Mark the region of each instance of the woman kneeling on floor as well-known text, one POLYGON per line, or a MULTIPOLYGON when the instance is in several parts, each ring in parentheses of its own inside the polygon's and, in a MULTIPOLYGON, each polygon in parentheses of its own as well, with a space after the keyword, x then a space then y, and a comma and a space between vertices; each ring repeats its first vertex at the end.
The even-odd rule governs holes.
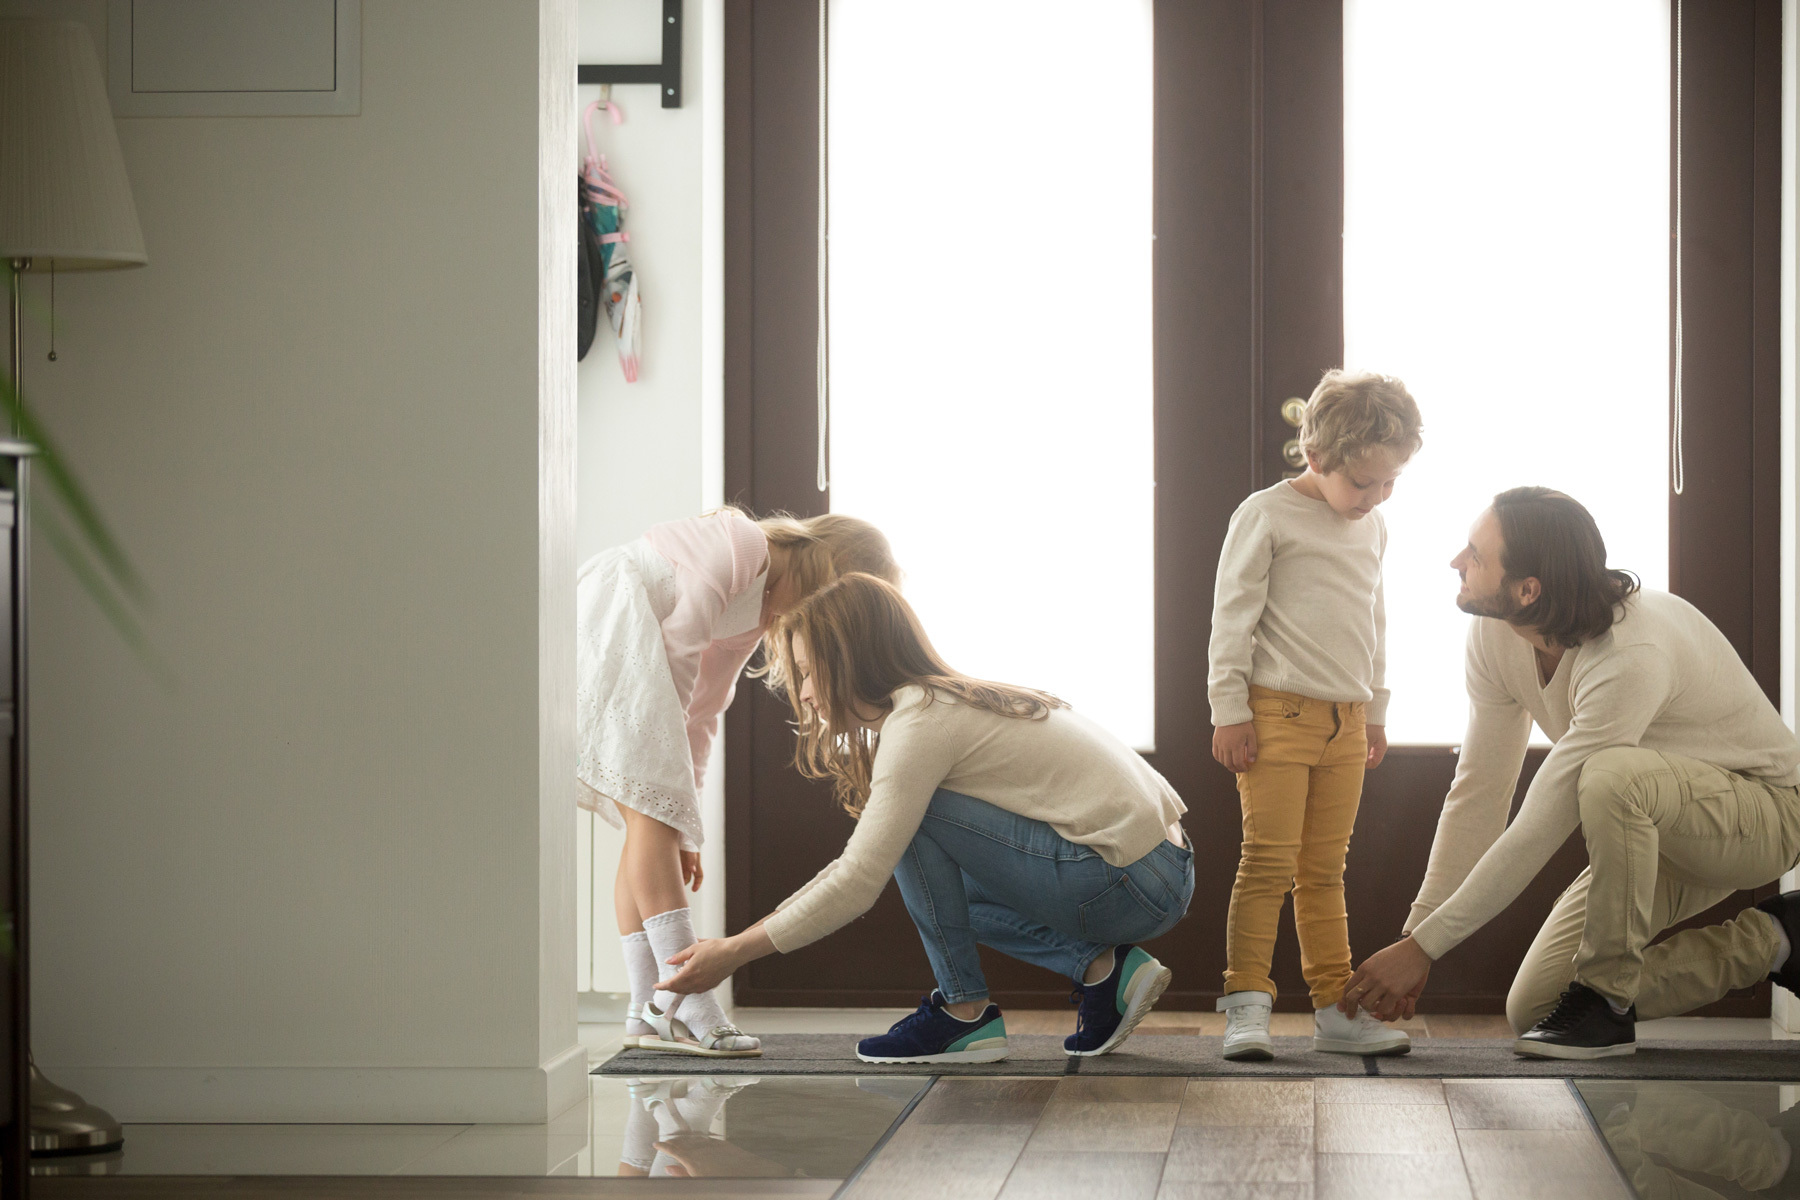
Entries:
POLYGON ((771 686, 785 693, 800 729, 795 765, 810 778, 831 778, 837 796, 858 823, 843 853, 769 916, 733 938, 700 941, 668 960, 682 969, 658 986, 679 993, 705 992, 754 959, 801 948, 841 928, 873 907, 891 873, 919 930, 938 985, 914 1014, 858 1046, 859 1059, 875 1063, 992 1062, 1007 1056, 1004 1020, 989 996, 976 949, 979 943, 1071 978, 1082 995, 1077 1031, 1064 1042, 1069 1055, 1108 1054, 1125 1040, 1169 984, 1171 972, 1136 944, 1169 931, 1185 915, 1194 887, 1193 857, 1178 822, 1185 809, 1172 787, 1131 749, 1050 694, 959 675, 938 657, 910 607, 893 586, 869 575, 850 574, 826 586, 785 615, 768 639, 771 686))

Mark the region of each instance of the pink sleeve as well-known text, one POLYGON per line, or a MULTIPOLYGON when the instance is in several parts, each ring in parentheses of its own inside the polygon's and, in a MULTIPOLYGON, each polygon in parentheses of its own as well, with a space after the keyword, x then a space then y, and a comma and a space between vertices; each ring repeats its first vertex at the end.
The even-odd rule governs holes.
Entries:
POLYGON ((662 621, 663 638, 679 702, 689 713, 703 655, 713 640, 713 632, 730 599, 736 567, 728 526, 717 514, 653 526, 644 536, 651 546, 674 566, 678 591, 676 603, 669 616, 662 621))
POLYGON ((739 677, 761 638, 759 631, 714 642, 703 652, 688 714, 687 732, 695 773, 696 791, 702 790, 711 746, 717 732, 720 716, 731 704, 739 677))
POLYGON ((674 609, 662 623, 663 638, 677 695, 685 713, 697 788, 704 777, 707 756, 721 714, 733 696, 736 680, 760 637, 759 630, 714 644, 714 631, 729 602, 758 579, 767 555, 767 539, 755 524, 733 509, 718 514, 655 526, 645 536, 653 548, 675 565, 679 593, 674 609))
POLYGON ((702 662, 713 640, 712 632, 726 605, 726 598, 683 565, 676 566, 678 597, 674 609, 661 625, 665 649, 678 700, 691 721, 695 714, 696 689, 702 674, 702 662))

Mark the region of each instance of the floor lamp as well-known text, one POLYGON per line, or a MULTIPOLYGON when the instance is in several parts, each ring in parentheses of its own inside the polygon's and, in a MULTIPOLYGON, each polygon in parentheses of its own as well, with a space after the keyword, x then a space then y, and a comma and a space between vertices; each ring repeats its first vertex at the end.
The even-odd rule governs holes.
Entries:
MULTIPOLYGON (((10 378, 22 393, 21 280, 25 273, 60 273, 144 266, 147 259, 99 63, 86 27, 73 21, 0 19, 0 260, 10 261, 10 378)), ((43 1078, 30 1061, 28 1040, 24 1042, 30 1097, 30 1153, 35 1154, 91 1153, 115 1147, 123 1140, 119 1125, 109 1114, 43 1078)), ((27 980, 27 941, 23 909, 25 850, 15 851, 17 980, 27 980)), ((26 805, 25 772, 18 772, 14 836, 24 838, 26 805)), ((24 761, 25 694, 17 697, 20 761, 24 761)), ((18 997, 20 1028, 27 1029, 28 993, 18 997)))

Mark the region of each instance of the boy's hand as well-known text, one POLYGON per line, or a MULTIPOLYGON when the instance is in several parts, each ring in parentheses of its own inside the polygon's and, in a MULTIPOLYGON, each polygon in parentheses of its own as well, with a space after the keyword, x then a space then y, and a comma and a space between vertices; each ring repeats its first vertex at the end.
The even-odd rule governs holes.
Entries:
POLYGON ((1244 773, 1256 761, 1257 745, 1254 721, 1214 728, 1213 751, 1215 759, 1234 773, 1244 773))
POLYGON ((1366 769, 1372 769, 1380 765, 1384 758, 1388 748, 1388 744, 1385 733, 1385 727, 1381 725, 1366 725, 1368 750, 1366 769))
POLYGON ((683 880, 696 893, 700 890, 704 875, 700 853, 682 850, 679 854, 683 880))

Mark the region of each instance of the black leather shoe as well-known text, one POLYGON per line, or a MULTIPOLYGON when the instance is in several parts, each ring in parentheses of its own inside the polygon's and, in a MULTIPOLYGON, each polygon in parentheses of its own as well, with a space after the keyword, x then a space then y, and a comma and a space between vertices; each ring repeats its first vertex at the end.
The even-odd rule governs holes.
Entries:
POLYGON ((1515 1052, 1524 1056, 1543 1058, 1588 1059, 1631 1054, 1635 1052, 1635 1005, 1626 1014, 1618 1014, 1600 993, 1577 981, 1561 994, 1557 1007, 1530 1030, 1515 1041, 1515 1052))
MULTIPOLYGON (((1786 933, 1792 947, 1800 947, 1800 891, 1778 894, 1754 906, 1774 918, 1786 933)), ((1789 958, 1781 970, 1769 973, 1768 979, 1792 992, 1800 993, 1800 956, 1790 952, 1789 958)))

